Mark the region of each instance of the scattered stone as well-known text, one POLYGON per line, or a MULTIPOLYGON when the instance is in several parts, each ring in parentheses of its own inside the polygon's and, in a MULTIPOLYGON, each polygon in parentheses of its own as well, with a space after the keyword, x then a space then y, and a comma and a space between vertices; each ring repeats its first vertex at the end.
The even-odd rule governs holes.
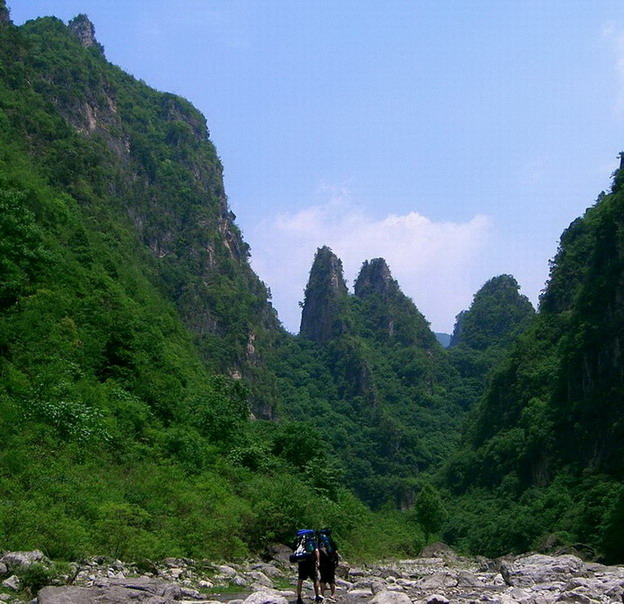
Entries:
POLYGON ((6 588, 14 591, 18 591, 19 590, 20 582, 19 578, 15 575, 10 576, 10 577, 3 581, 2 585, 6 588))
POLYGON ((17 567, 28 567, 37 562, 49 562, 42 552, 38 550, 32 551, 23 551, 7 552, 0 558, 0 562, 4 563, 8 568, 13 569, 17 567))
MULTIPOLYGON (((336 583, 336 599, 339 604, 511 604, 610 604, 624 601, 624 566, 608 566, 584 561, 574 555, 552 556, 534 554, 489 561, 482 558, 463 558, 442 549, 426 552, 429 557, 351 568, 347 580, 339 578, 336 583)), ((70 574, 74 584, 69 586, 48 586, 41 590, 33 604, 114 604, 124 602, 143 604, 217 604, 217 600, 198 591, 219 586, 236 586, 240 591, 228 601, 224 593, 218 596, 219 604, 286 604, 297 599, 293 590, 278 591, 272 587, 289 581, 293 586, 296 580, 295 565, 282 565, 277 559, 270 563, 255 561, 218 566, 207 561, 195 561, 183 558, 170 558, 148 566, 142 561, 136 564, 95 556, 70 574)), ((8 552, 1 557, 0 573, 35 562, 50 563, 41 552, 8 552)), ((13 592, 0 596, 0 602, 15 602, 20 585, 16 574, 4 580, 3 587, 13 592)), ((304 603, 311 604, 314 599, 311 581, 304 583, 304 603)))

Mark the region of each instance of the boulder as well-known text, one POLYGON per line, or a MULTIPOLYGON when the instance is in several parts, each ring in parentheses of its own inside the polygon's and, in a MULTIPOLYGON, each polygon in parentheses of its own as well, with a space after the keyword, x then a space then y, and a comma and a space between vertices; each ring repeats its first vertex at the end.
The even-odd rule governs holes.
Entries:
POLYGON ((412 604, 410 597, 406 594, 402 592, 384 590, 377 593, 371 600, 371 604, 412 604))
POLYGON ((568 555, 555 557, 538 554, 534 554, 524 557, 520 557, 512 561, 502 561, 500 570, 502 577, 509 586, 530 587, 542 583, 551 584, 555 582, 566 582, 574 576, 585 576, 587 571, 582 560, 576 556, 568 555))
POLYGON ((4 587, 13 591, 17 591, 19 590, 20 582, 19 578, 15 575, 13 575, 8 578, 1 583, 4 587))
POLYGON ((442 558, 457 559, 458 557, 451 547, 441 542, 437 542, 424 547, 421 551, 418 557, 425 558, 442 558))
POLYGON ((420 588, 430 590, 441 590, 445 588, 454 587, 458 586, 458 580, 456 576, 447 572, 438 572, 417 582, 420 588))
POLYGON ((243 604, 288 604, 288 600, 284 596, 273 590, 261 590, 253 593, 246 598, 243 604))
POLYGON ((268 546, 265 559, 273 560, 283 565, 289 565, 290 563, 289 557, 293 552, 292 548, 282 544, 274 544, 269 546, 268 546))
POLYGON ((136 578, 126 578, 122 579, 116 578, 95 580, 94 585, 105 590, 118 590, 116 589, 129 590, 135 593, 146 593, 151 595, 160 597, 168 601, 181 598, 181 588, 178 584, 164 582, 163 580, 147 577, 138 577, 136 578))
POLYGON ((262 572, 258 570, 256 571, 252 571, 246 574, 255 584, 271 588, 273 587, 273 581, 262 572))
POLYGON ((37 562, 41 563, 48 562, 48 560, 42 552, 38 550, 32 551, 18 551, 5 553, 0 560, 4 564, 10 569, 14 569, 17 567, 28 567, 37 562))
POLYGON ((175 600, 171 597, 164 597, 144 591, 129 589, 121 586, 101 587, 88 587, 66 586, 60 587, 48 586, 40 590, 35 601, 38 604, 118 604, 124 602, 139 602, 143 604, 170 604, 175 600))
POLYGON ((234 577, 238 574, 236 570, 230 566, 226 565, 221 565, 217 567, 218 572, 223 575, 233 578, 234 577))
POLYGON ((442 595, 437 594, 433 594, 424 599, 425 604, 449 604, 449 600, 447 598, 442 595))

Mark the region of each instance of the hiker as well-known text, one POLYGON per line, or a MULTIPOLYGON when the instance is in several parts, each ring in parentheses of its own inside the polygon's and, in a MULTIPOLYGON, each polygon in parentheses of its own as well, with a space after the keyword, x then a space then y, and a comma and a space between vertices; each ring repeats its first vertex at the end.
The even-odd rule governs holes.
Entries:
POLYGON ((320 561, 318 546, 314 530, 304 529, 298 531, 293 553, 290 557, 291 562, 297 562, 298 566, 297 599, 297 604, 303 604, 302 593, 303 582, 308 578, 313 581, 315 596, 315 602, 320 603, 323 599, 319 592, 318 570, 320 561))
POLYGON ((328 583, 330 587, 330 595, 327 599, 333 602, 336 601, 335 594, 336 586, 335 573, 339 558, 337 547, 331 535, 331 528, 321 529, 318 533, 319 567, 320 573, 320 586, 321 596, 325 598, 325 593, 328 583))

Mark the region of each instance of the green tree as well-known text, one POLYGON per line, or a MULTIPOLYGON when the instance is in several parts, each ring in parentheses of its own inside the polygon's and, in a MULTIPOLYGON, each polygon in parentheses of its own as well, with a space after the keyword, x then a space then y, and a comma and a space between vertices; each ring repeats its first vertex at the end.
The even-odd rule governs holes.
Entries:
POLYGON ((425 541, 428 542, 431 535, 437 533, 442 527, 448 516, 439 493, 433 486, 427 483, 421 489, 414 503, 414 510, 417 520, 420 524, 425 535, 425 541))

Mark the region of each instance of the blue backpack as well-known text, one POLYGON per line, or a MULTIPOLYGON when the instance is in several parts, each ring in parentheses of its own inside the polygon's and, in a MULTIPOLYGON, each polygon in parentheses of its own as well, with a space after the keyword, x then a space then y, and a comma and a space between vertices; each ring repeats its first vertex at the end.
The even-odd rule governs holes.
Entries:
POLYGON ((308 529, 302 529, 297 532, 297 535, 294 545, 294 552, 290 556, 290 562, 300 562, 308 560, 312 558, 316 548, 315 531, 308 529))
POLYGON ((327 554, 330 558, 334 557, 337 548, 331 536, 331 529, 321 529, 318 533, 319 549, 323 552, 327 554))

